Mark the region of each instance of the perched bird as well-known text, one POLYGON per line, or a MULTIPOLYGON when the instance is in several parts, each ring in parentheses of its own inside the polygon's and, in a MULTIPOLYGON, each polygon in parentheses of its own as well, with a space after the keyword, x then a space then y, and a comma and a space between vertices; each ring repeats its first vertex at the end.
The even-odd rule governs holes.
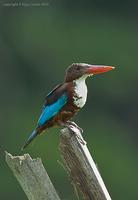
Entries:
POLYGON ((36 136, 40 134, 45 130, 56 125, 69 127, 70 124, 74 124, 73 122, 69 121, 79 110, 80 109, 85 105, 87 97, 87 87, 85 82, 86 78, 95 74, 106 72, 113 69, 115 67, 109 66, 97 65, 93 65, 82 63, 73 63, 72 65, 67 68, 65 75, 64 82, 56 86, 46 97, 44 105, 42 109, 42 111, 37 123, 36 127, 22 148, 23 149, 28 146, 28 145, 36 136))

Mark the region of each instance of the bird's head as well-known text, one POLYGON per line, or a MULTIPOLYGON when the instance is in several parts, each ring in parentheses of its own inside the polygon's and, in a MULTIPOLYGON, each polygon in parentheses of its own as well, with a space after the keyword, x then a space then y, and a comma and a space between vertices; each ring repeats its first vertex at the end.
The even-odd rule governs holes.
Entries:
POLYGON ((115 68, 111 66, 97 65, 92 65, 84 63, 73 63, 72 65, 67 68, 65 76, 65 82, 70 82, 74 80, 78 79, 82 77, 87 78, 87 77, 92 75, 106 72, 115 68))

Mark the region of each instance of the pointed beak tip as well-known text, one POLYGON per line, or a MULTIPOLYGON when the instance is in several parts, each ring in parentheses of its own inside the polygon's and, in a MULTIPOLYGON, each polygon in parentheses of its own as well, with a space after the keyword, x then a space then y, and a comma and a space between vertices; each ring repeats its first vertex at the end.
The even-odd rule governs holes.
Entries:
POLYGON ((114 66, 110 66, 111 70, 114 69, 116 68, 114 66))
POLYGON ((113 66, 105 66, 105 67, 107 70, 108 71, 115 69, 115 67, 113 66))

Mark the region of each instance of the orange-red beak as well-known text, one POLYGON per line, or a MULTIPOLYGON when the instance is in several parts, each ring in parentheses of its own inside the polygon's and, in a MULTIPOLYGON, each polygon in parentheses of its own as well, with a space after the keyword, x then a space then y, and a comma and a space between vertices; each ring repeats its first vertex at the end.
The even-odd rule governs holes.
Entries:
POLYGON ((97 74, 106 72, 111 70, 115 68, 115 67, 110 66, 96 65, 88 65, 88 66, 86 70, 86 74, 97 74))

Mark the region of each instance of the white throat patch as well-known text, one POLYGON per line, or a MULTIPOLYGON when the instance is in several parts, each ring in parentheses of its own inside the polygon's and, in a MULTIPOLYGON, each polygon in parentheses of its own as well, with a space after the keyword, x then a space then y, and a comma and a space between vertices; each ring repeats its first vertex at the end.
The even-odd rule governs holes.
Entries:
POLYGON ((73 99, 74 99, 74 103, 77 107, 81 108, 85 105, 87 97, 87 87, 85 81, 85 79, 89 76, 85 75, 84 76, 78 79, 73 81, 74 85, 74 89, 75 93, 73 99))

